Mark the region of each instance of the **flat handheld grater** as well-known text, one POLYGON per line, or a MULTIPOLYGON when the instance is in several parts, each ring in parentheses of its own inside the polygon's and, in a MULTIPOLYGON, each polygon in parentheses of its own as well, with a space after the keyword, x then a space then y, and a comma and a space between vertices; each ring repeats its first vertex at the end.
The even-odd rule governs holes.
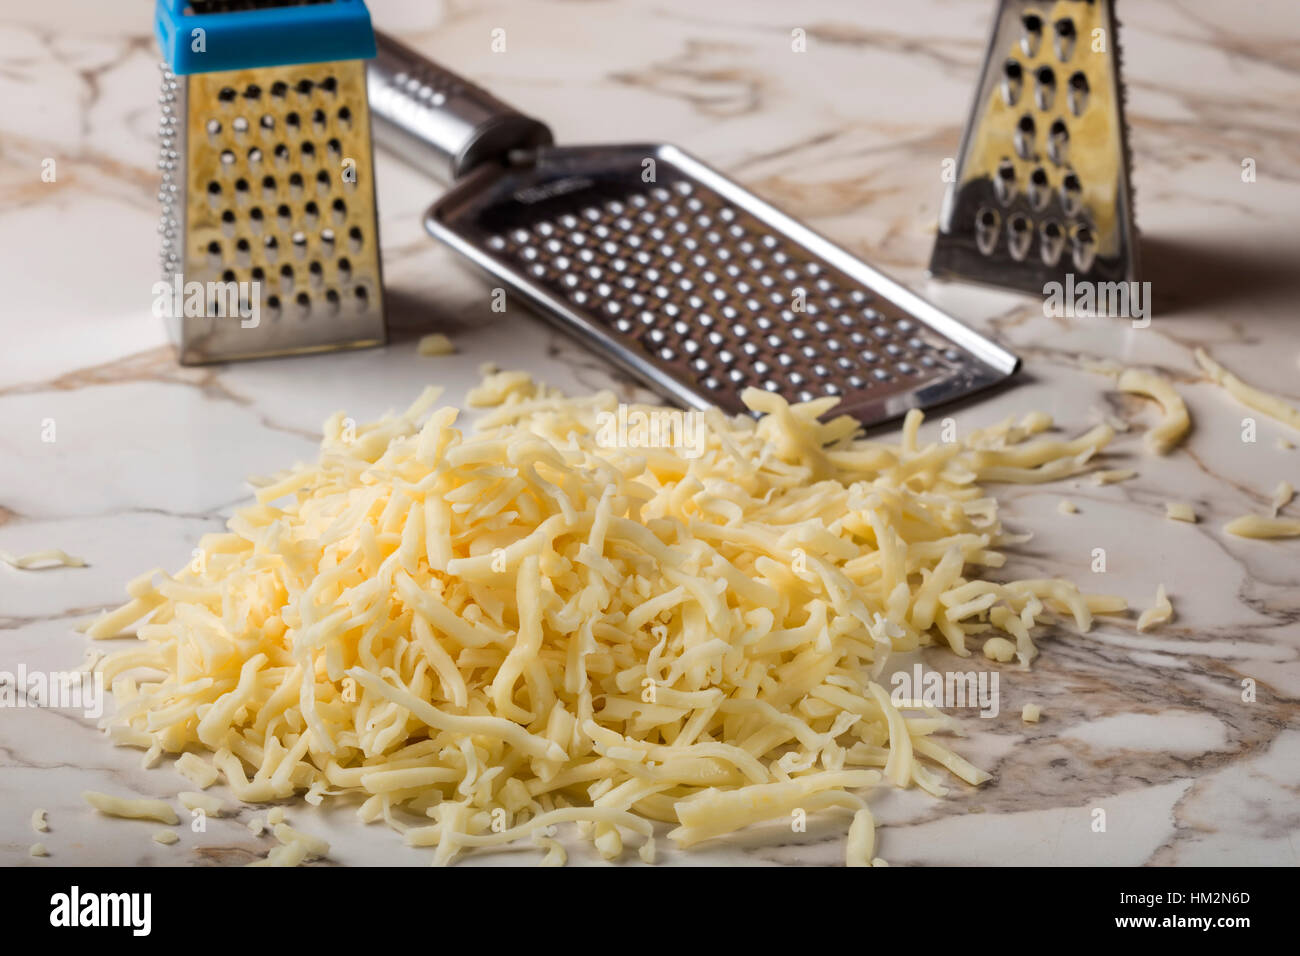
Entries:
POLYGON ((386 339, 364 59, 374 56, 374 33, 363 0, 157 0, 155 28, 163 55, 160 134, 162 269, 164 283, 186 289, 203 283, 204 308, 173 310, 171 325, 183 365, 377 345, 386 339))
POLYGON ((961 145, 955 179, 944 200, 930 271, 936 276, 961 278, 1043 294, 1045 285, 1073 274, 1074 282, 1136 281, 1138 264, 1118 40, 1112 0, 1058 0, 1052 4, 1028 0, 1001 0, 993 25, 982 76, 961 145))
POLYGON ((378 142, 453 186, 426 214, 427 228, 553 322, 665 396, 689 407, 744 411, 739 394, 752 385, 796 400, 841 395, 840 410, 871 424, 989 387, 1016 371, 1018 359, 681 150, 665 144, 556 148, 548 128, 379 33, 377 58, 368 64, 370 97, 378 142))

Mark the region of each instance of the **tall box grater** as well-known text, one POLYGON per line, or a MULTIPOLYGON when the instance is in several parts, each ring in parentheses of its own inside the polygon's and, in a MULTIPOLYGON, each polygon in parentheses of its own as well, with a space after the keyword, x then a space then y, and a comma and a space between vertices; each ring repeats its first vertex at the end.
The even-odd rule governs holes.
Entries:
POLYGON ((377 50, 368 10, 361 0, 156 0, 155 31, 163 55, 160 132, 162 283, 176 292, 166 313, 184 365, 372 346, 386 341, 365 61, 377 50))
POLYGON ((959 152, 955 178, 944 200, 930 271, 937 277, 966 279, 1042 294, 1046 285, 1072 275, 1075 282, 1131 282, 1137 279, 1138 264, 1120 58, 1113 0, 1000 0, 986 54, 984 68, 959 152))

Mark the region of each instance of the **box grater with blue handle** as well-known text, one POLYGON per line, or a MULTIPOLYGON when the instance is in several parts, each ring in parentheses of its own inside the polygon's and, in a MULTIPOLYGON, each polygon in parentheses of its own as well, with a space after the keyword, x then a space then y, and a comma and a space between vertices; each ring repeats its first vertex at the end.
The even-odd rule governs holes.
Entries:
POLYGON ((162 279, 176 293, 169 315, 183 365, 378 345, 386 340, 365 60, 375 55, 374 32, 363 0, 156 0, 155 32, 163 54, 160 131, 162 279))

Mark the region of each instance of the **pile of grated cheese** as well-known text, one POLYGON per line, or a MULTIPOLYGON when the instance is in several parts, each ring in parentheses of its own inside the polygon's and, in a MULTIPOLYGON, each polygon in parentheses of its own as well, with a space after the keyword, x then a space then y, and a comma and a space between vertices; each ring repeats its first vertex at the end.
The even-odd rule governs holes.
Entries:
MULTIPOLYGON (((874 825, 862 793, 881 782, 945 794, 941 769, 972 785, 988 777, 939 741, 957 722, 933 708, 901 713, 877 680, 889 654, 938 641, 966 656, 974 643, 1005 633, 1023 667, 1036 655, 1031 629, 1062 614, 1087 631, 1094 614, 1124 611, 1120 598, 1085 595, 1065 580, 986 581, 1022 537, 1006 533, 983 483, 1051 481, 1082 473, 1114 433, 1104 424, 1071 441, 1044 437, 1052 421, 1040 413, 973 433, 960 443, 919 445, 920 412, 908 413, 898 444, 864 439, 847 415, 824 421, 834 398, 794 405, 761 390, 744 394, 757 419, 706 412, 703 449, 606 447, 601 423, 619 407, 612 393, 569 399, 517 372, 491 374, 469 401, 490 408, 471 435, 456 429, 457 409, 434 408, 440 391, 429 388, 407 412, 354 428, 340 413, 327 422, 319 459, 269 478, 223 533, 204 536, 197 561, 175 575, 150 571, 127 586, 131 600, 87 628, 96 639, 133 631, 139 641, 99 662, 118 707, 103 723, 116 743, 208 762, 243 802, 350 795, 363 821, 385 821, 444 864, 465 850, 532 837, 555 862, 554 825, 577 824, 606 859, 620 857, 626 837, 653 861, 653 820, 674 824, 668 839, 684 848, 762 821, 836 806, 853 812, 846 852, 850 865, 876 864, 874 825)), ((681 417, 682 412, 637 405, 633 411, 681 417)))

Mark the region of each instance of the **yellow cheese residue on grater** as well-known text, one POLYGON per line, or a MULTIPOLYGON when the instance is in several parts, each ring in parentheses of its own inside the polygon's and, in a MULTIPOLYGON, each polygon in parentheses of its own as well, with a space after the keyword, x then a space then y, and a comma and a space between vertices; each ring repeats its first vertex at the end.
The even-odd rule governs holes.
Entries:
POLYGON ((1000 85, 995 84, 984 104, 983 119, 978 126, 964 168, 963 182, 986 177, 995 181, 1008 163, 1022 192, 1038 176, 1054 194, 1078 183, 1080 207, 1087 210, 1098 239, 1097 254, 1106 256, 1118 253, 1118 232, 1116 228, 1117 190, 1124 155, 1119 148, 1121 119, 1116 104, 1116 81, 1111 69, 1112 57, 1092 51, 1094 35, 1110 49, 1114 41, 1102 23, 1098 4, 1060 1, 1041 14, 1031 8, 1024 16, 1039 16, 1042 39, 1030 44, 1030 54, 1021 40, 1003 51, 1007 61, 1019 64, 1021 92, 1010 105, 1000 85), (1059 123, 1067 130, 1066 162, 1056 163, 1047 153, 1054 126, 1059 123), (1073 23, 1069 58, 1059 57, 1055 24, 1067 20, 1073 23), (1051 108, 1041 109, 1036 102, 1037 89, 1051 75, 1051 108), (1017 133, 1027 133, 1033 148, 1028 151, 1017 149, 1017 133), (1072 96, 1079 96, 1084 104, 1076 115, 1070 105, 1072 96), (1019 129, 1026 118, 1032 122, 1032 132, 1019 129))

